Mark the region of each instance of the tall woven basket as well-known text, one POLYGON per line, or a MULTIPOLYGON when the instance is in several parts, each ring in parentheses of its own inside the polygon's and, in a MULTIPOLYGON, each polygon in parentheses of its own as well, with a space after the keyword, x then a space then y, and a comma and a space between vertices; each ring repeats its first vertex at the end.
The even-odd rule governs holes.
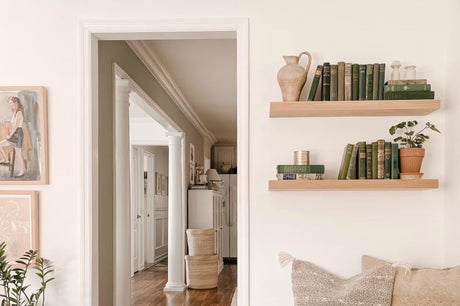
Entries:
POLYGON ((218 279, 218 254, 213 255, 195 256, 185 256, 186 263, 187 277, 187 283, 189 288, 194 289, 208 289, 217 287, 218 279))
POLYGON ((186 229, 187 236, 189 249, 189 255, 194 256, 206 255, 210 255, 214 254, 215 246, 215 238, 214 229, 186 229))

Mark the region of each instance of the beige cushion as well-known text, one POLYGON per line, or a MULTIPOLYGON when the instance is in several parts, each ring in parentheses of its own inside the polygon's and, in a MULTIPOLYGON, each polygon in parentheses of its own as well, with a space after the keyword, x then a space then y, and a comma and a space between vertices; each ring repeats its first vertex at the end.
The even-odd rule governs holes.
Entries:
POLYGON ((292 281, 295 305, 322 306, 329 305, 333 306, 342 305, 346 306, 351 305, 378 305, 382 306, 386 305, 390 306, 394 277, 394 269, 389 265, 382 265, 347 279, 343 279, 309 262, 300 260, 294 260, 292 267, 292 281))
MULTIPOLYGON (((416 306, 453 305, 460 305, 460 266, 448 269, 438 270, 440 269, 410 269, 409 272, 406 268, 397 266, 393 292, 392 305, 416 306)), ((385 261, 365 255, 362 255, 362 271, 367 271, 383 264, 391 264, 385 261)))

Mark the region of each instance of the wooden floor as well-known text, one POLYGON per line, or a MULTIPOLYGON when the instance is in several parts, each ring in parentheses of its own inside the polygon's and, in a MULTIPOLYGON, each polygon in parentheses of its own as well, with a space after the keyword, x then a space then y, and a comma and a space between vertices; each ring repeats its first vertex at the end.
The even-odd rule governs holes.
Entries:
POLYGON ((131 281, 132 288, 131 305, 155 305, 180 306, 184 305, 191 306, 201 306, 210 305, 229 306, 231 304, 237 281, 237 264, 225 265, 219 276, 218 285, 217 289, 199 290, 189 289, 183 292, 162 292, 167 280, 167 271, 161 271, 167 269, 153 269, 151 268, 135 274, 131 281))

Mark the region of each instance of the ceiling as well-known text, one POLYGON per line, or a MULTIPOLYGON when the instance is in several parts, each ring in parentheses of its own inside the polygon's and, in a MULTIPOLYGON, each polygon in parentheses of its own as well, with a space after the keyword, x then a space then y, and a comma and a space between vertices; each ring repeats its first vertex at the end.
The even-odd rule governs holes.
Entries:
POLYGON ((236 143, 237 137, 237 110, 236 39, 181 39, 177 40, 152 40, 147 42, 148 49, 155 53, 171 76, 190 105, 208 130, 212 132, 219 143, 236 143))

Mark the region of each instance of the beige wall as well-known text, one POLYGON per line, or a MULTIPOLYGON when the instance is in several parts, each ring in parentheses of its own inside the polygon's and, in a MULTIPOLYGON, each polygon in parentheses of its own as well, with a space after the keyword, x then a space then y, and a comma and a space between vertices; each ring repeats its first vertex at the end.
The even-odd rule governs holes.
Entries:
MULTIPOLYGON (((196 161, 203 164, 203 138, 187 119, 134 53, 124 41, 100 41, 99 46, 99 154, 99 242, 99 285, 100 291, 99 298, 101 305, 111 305, 113 289, 113 246, 114 242, 113 229, 113 177, 114 173, 113 168, 114 157, 113 152, 113 139, 114 133, 113 129, 114 107, 112 65, 116 63, 138 84, 185 133, 186 137, 186 154, 188 158, 190 142, 194 144, 196 152, 196 161)), ((189 170, 189 162, 187 157, 184 166, 188 178, 189 170)))

